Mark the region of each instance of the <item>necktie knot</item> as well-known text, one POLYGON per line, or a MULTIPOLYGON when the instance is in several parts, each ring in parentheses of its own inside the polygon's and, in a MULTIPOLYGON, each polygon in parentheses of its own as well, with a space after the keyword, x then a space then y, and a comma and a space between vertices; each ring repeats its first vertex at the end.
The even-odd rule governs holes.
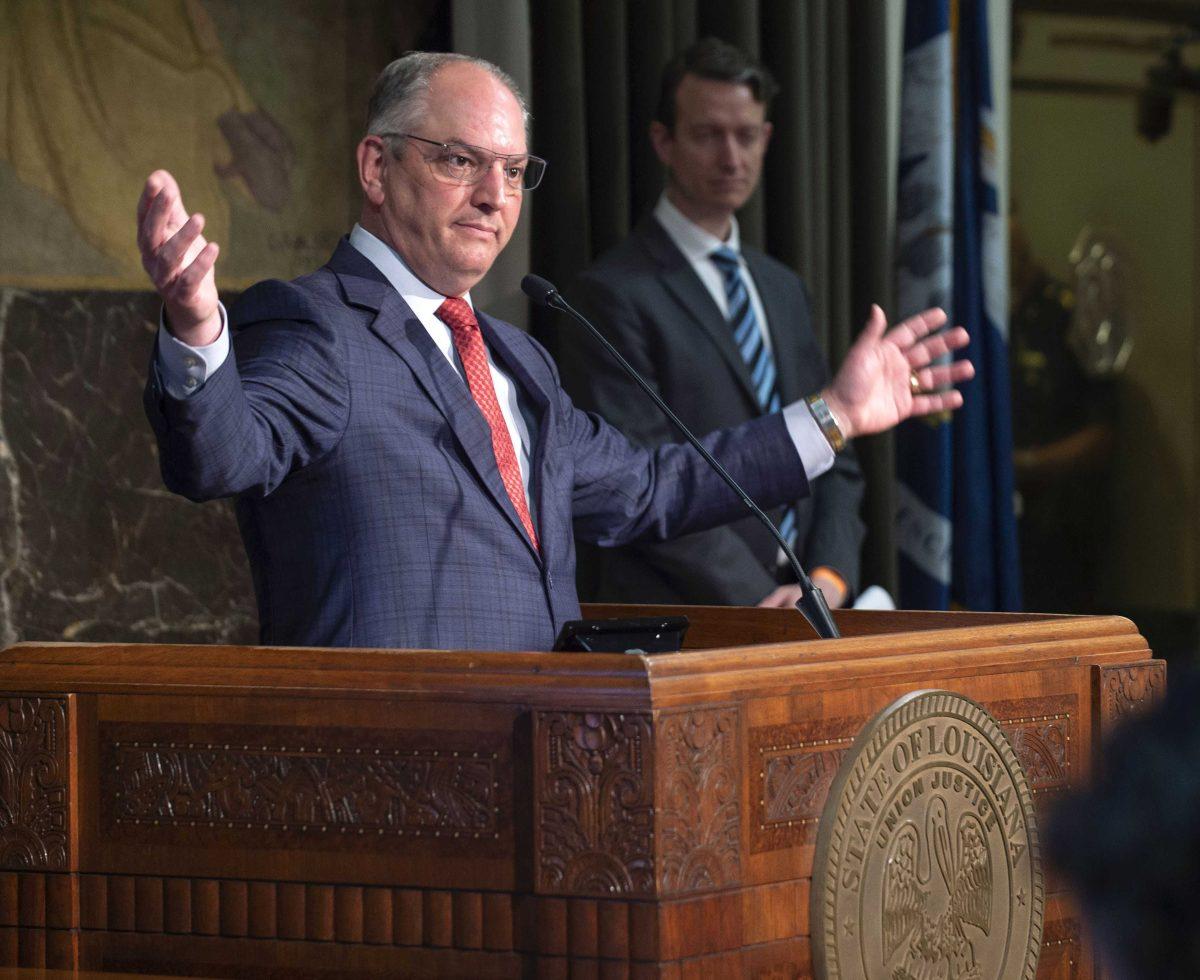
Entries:
POLYGON ((436 311, 435 315, 450 327, 452 331, 456 332, 478 328, 478 322, 469 304, 460 297, 447 297, 436 311))
POLYGON ((738 254, 728 246, 722 245, 712 251, 709 257, 721 272, 727 277, 731 275, 740 273, 740 266, 738 254))

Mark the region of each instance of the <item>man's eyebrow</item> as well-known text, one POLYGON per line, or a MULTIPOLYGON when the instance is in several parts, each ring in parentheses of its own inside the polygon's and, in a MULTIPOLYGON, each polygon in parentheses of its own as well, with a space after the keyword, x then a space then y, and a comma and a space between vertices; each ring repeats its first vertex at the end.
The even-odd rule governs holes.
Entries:
POLYGON ((436 141, 447 145, 456 144, 466 147, 482 150, 489 153, 498 158, 516 158, 529 157, 532 153, 527 149, 523 151, 518 151, 503 153, 491 148, 470 142, 457 136, 453 136, 436 141))

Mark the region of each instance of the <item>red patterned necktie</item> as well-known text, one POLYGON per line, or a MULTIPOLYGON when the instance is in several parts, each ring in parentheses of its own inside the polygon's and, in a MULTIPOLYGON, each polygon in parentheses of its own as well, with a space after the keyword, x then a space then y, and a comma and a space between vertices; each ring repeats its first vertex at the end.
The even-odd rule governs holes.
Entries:
POLYGON ((450 329, 454 345, 462 362, 468 386, 491 432, 493 451, 504 486, 522 524, 535 548, 541 550, 529 510, 511 435, 498 402, 479 325, 471 307, 460 297, 448 297, 435 313, 450 329))

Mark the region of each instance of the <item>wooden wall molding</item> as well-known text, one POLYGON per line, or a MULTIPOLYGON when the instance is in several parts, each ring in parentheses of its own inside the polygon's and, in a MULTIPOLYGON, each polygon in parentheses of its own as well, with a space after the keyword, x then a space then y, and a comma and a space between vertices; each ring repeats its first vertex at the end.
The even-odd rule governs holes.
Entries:
POLYGON ((327 884, 145 876, 81 875, 81 927, 85 930, 384 945, 506 951, 514 949, 514 918, 512 897, 504 893, 426 890, 327 884))
POLYGON ((71 873, 0 872, 0 927, 67 929, 78 928, 78 878, 71 873))

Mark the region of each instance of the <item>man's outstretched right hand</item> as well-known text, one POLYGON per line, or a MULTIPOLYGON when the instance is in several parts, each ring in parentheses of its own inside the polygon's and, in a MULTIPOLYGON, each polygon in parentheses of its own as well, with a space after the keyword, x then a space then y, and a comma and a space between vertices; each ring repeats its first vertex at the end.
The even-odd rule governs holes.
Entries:
POLYGON ((206 346, 216 340, 222 328, 214 270, 220 246, 203 238, 204 216, 198 213, 189 216, 184 208, 179 188, 173 176, 165 170, 157 170, 148 177, 138 205, 138 244, 143 266, 164 303, 167 329, 180 341, 194 347, 206 346))

